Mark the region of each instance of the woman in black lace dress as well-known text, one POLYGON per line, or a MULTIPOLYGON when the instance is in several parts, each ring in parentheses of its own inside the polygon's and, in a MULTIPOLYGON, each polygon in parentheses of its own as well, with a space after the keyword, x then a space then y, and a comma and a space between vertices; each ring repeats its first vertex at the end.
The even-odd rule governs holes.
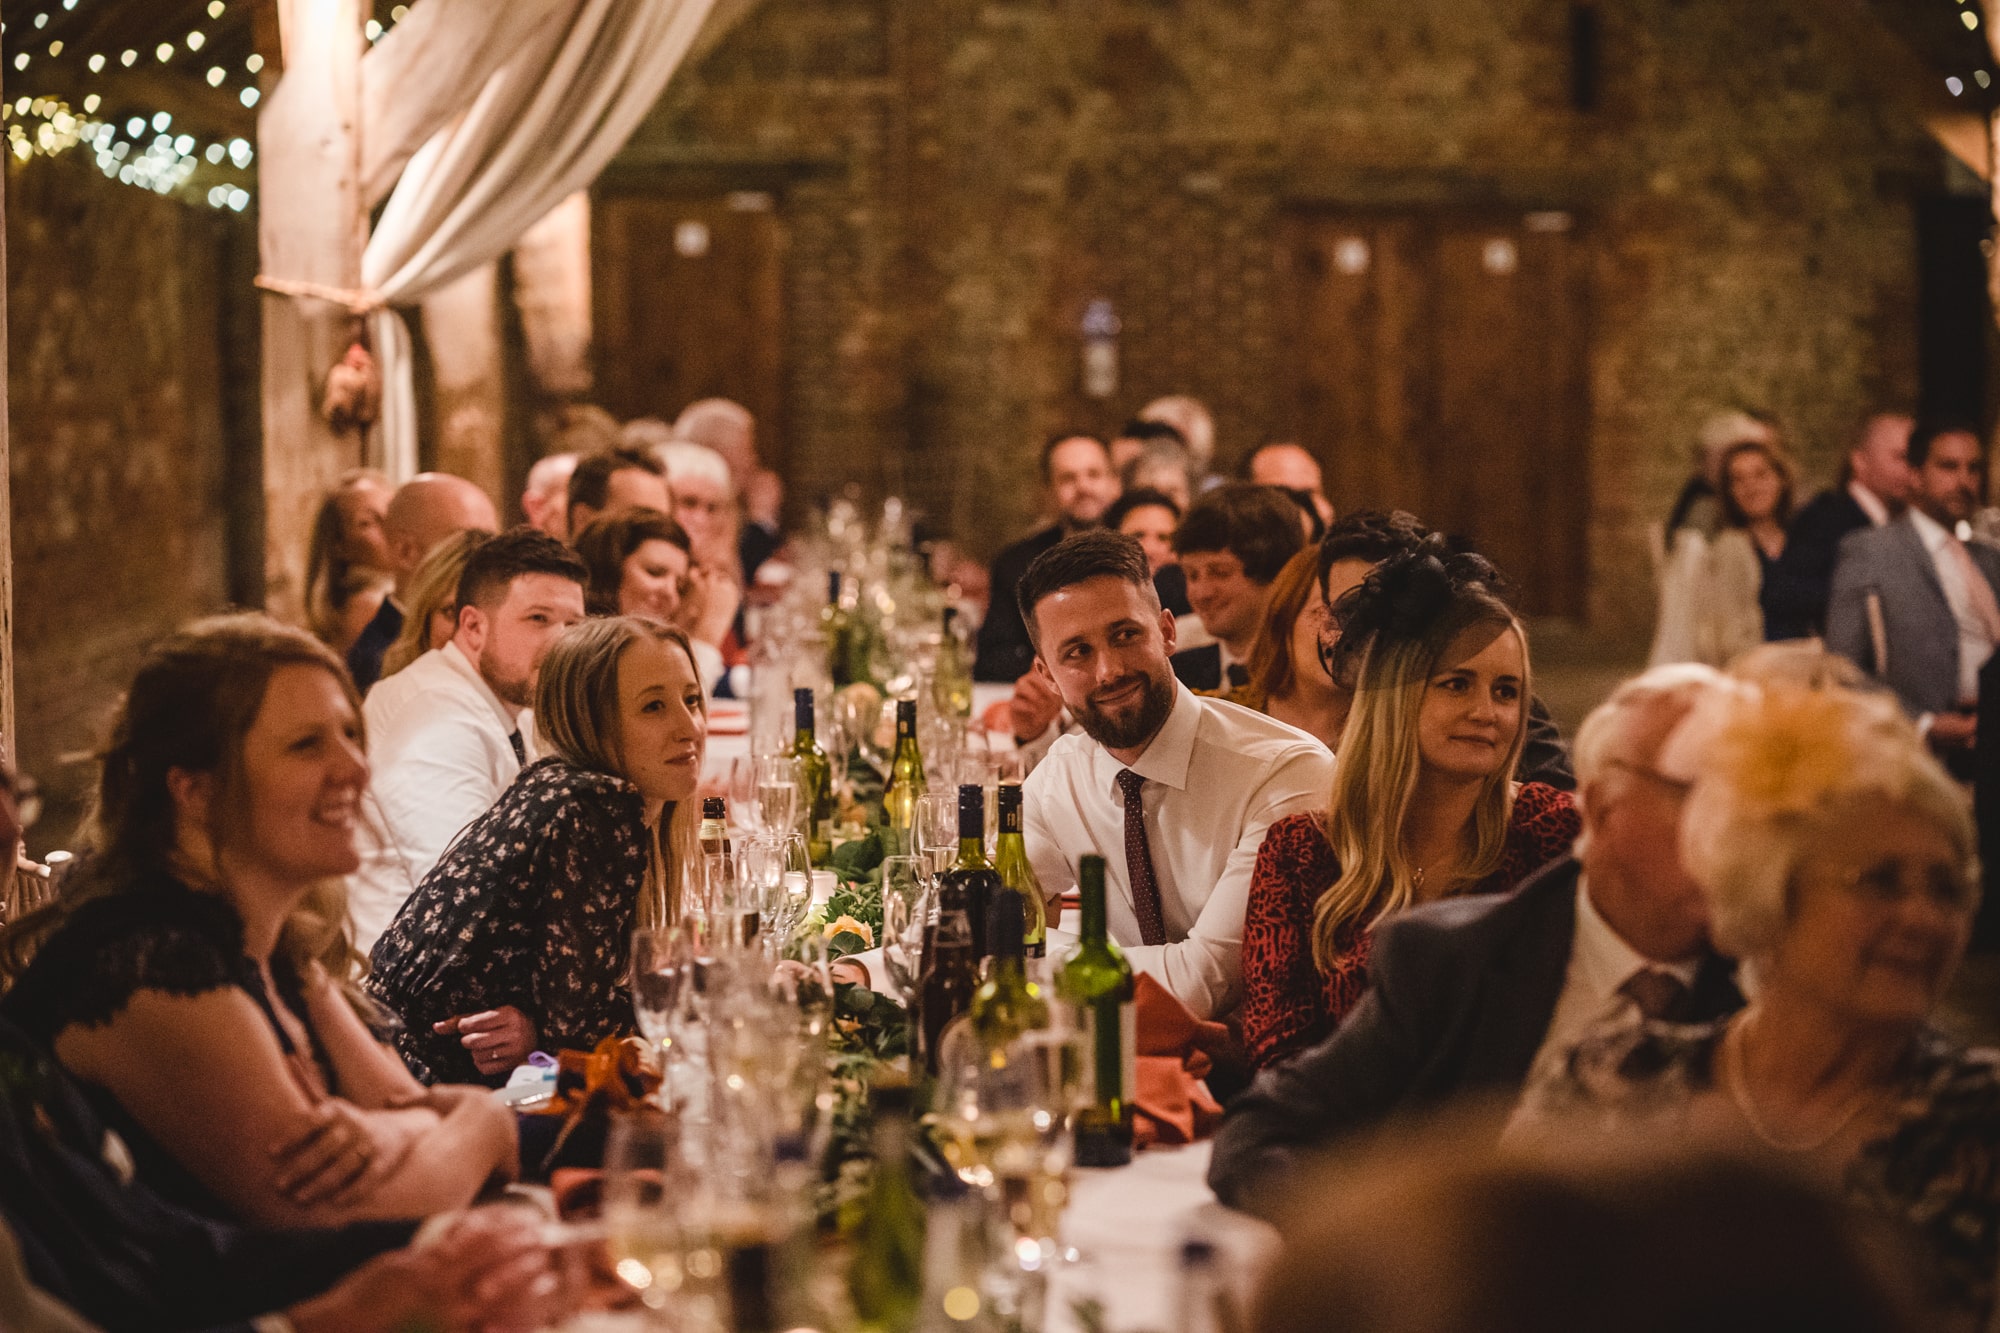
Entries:
POLYGON ((693 857, 699 813, 693 800, 705 752, 705 705, 687 641, 680 630, 640 617, 612 617, 574 625, 552 645, 540 669, 535 704, 538 738, 551 755, 526 768, 487 814, 471 826, 413 893, 373 950, 370 989, 404 1021, 400 1050, 421 1079, 500 1081, 533 1050, 590 1049, 604 1037, 631 1031, 634 1021, 627 975, 632 931, 678 919, 682 876, 693 857))
POLYGON ((358 1016, 340 878, 358 865, 354 820, 367 775, 357 698, 338 659, 314 638, 256 614, 200 620, 153 648, 119 711, 105 753, 85 855, 54 906, 24 918, 0 936, 0 965, 11 980, 0 1014, 51 1052, 85 1087, 152 1187, 197 1210, 270 1225, 326 1225, 362 1218, 410 1218, 466 1204, 494 1177, 511 1172, 516 1150, 513 1120, 479 1089, 422 1089, 358 1016))
POLYGON ((1996 1267, 2000 1267, 2000 1051, 1964 1049, 1928 1025, 1966 946, 1977 898, 1973 827, 1964 795, 1891 702, 1841 691, 1807 692, 1775 687, 1741 703, 1704 750, 1682 825, 1682 855, 1708 899, 1717 946, 1741 959, 1755 980, 1752 1002, 1734 1019, 1712 1026, 1635 1025, 1594 1032, 1569 1054, 1537 1071, 1521 1111, 1521 1124, 1593 1122, 1622 1133, 1636 1126, 1736 1138, 1841 1187, 1852 1202, 1908 1236, 1916 1284, 1936 1312, 1936 1328, 1987 1328, 1994 1315, 1996 1267))

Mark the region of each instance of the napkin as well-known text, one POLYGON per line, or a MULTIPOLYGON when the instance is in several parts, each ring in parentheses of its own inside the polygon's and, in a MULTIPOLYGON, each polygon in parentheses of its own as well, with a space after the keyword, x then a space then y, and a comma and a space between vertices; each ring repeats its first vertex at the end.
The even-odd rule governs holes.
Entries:
POLYGON ((1137 1036, 1134 1135, 1136 1146, 1186 1144, 1213 1133, 1222 1119, 1222 1109, 1203 1080, 1214 1066, 1208 1050, 1226 1048, 1231 1038, 1225 1025, 1196 1018, 1179 999, 1147 973, 1136 975, 1135 1007, 1137 1036))

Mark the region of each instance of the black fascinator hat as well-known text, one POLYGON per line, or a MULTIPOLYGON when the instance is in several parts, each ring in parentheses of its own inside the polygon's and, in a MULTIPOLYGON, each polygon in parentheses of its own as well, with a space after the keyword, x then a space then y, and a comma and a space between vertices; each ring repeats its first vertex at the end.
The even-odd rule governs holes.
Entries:
POLYGON ((1361 584, 1340 597, 1330 610, 1341 637, 1324 662, 1335 682, 1345 689, 1355 689, 1364 659, 1374 645, 1430 639, 1448 627, 1453 634, 1466 623, 1507 610, 1505 582, 1492 562, 1474 552, 1455 549, 1443 535, 1431 533, 1413 548, 1383 560, 1361 584))

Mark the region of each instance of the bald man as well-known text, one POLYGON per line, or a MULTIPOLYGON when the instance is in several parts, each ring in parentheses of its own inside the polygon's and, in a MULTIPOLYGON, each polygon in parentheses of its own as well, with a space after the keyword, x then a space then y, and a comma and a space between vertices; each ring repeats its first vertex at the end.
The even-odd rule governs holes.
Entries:
POLYGON ((1250 455, 1246 471, 1247 479, 1255 483, 1303 493, 1309 497, 1323 524, 1330 524, 1335 516, 1334 507, 1324 492, 1322 467, 1310 452, 1294 442, 1273 442, 1261 446, 1250 455))
POLYGON ((729 467, 733 488, 740 502, 743 520, 738 553, 744 580, 752 579, 758 567, 780 548, 783 483, 775 473, 761 466, 755 442, 755 418, 747 408, 729 399, 713 398, 696 401, 683 410, 672 428, 676 440, 704 445, 720 454, 729 467))
POLYGON ((559 540, 568 540, 566 516, 568 484, 580 457, 576 452, 564 452, 549 455, 537 461, 529 471, 521 501, 523 514, 528 524, 559 540))
POLYGON ((489 533, 498 531, 498 517, 491 499, 472 482, 444 473, 423 473, 403 484, 392 497, 384 523, 395 587, 348 653, 347 664, 358 690, 364 693, 379 679, 383 656, 402 631, 404 614, 400 599, 412 574, 433 546, 458 532, 472 530, 489 533))

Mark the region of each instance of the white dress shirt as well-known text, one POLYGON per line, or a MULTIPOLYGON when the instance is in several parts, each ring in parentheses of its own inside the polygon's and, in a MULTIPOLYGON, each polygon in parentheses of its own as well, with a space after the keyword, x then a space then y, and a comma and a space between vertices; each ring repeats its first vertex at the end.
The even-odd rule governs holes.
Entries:
POLYGON ((357 947, 365 954, 394 918, 403 903, 466 826, 486 812, 521 769, 509 737, 520 730, 523 717, 495 694, 455 642, 421 656, 407 667, 377 684, 363 701, 371 769, 362 867, 350 878, 349 915, 357 947))
POLYGON ((1848 482, 1847 491, 1850 496, 1863 511, 1873 527, 1881 527, 1890 522, 1892 516, 1885 501, 1857 480, 1848 482))
POLYGON ((1201 1018, 1218 1017, 1239 1003, 1242 939, 1248 888, 1259 849, 1271 822, 1293 813, 1324 808, 1331 792, 1334 756, 1311 735, 1239 705, 1195 695, 1176 681, 1175 700, 1165 724, 1130 769, 1146 780, 1140 795, 1168 944, 1143 947, 1132 896, 1125 851, 1124 799, 1115 779, 1126 767, 1080 731, 1058 739, 1024 784, 1024 833, 1029 856, 1046 894, 1053 899, 1076 885, 1079 857, 1090 852, 1106 858, 1108 930, 1136 971, 1150 972, 1201 1018))
POLYGON ((1543 1041, 1530 1068, 1539 1071, 1545 1062, 1565 1053, 1590 1030, 1609 1021, 1634 1018, 1637 1004, 1619 990, 1639 972, 1650 969, 1670 974, 1691 990, 1699 967, 1699 960, 1671 963, 1655 962, 1636 951, 1606 922, 1592 902, 1587 881, 1580 879, 1575 897, 1575 927, 1565 980, 1543 1041))
POLYGON ((1993 652, 1994 642, 1971 600, 1971 591, 1964 582, 1964 566, 1949 554, 1948 546, 1960 539, 1918 508, 1912 507, 1909 512, 1916 530, 1929 554, 1957 627, 1958 649, 1958 697, 1963 702, 1977 701, 1979 695, 1979 673, 1993 652))

